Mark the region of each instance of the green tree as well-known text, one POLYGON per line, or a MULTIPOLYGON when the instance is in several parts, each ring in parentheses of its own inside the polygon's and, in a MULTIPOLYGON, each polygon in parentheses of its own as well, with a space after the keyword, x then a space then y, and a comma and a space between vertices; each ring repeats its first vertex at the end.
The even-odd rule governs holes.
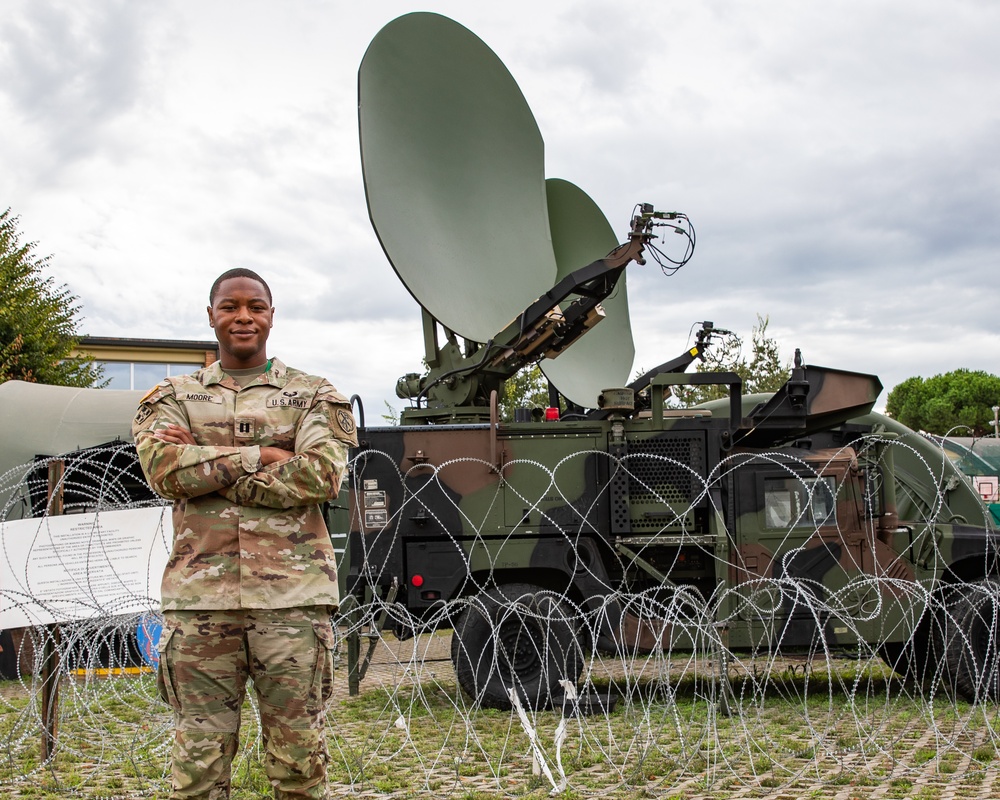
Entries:
POLYGON ((887 414, 911 428, 941 435, 945 435, 957 428, 956 434, 986 435, 993 432, 993 406, 1000 404, 1000 377, 983 371, 973 371, 962 368, 926 379, 918 376, 909 378, 894 387, 887 397, 886 408, 887 414))
POLYGON ((11 216, 9 208, 0 214, 0 382, 15 380, 80 387, 92 386, 101 376, 101 370, 90 357, 73 357, 72 353, 78 343, 77 318, 80 307, 66 286, 57 286, 51 277, 41 276, 51 257, 39 257, 34 252, 35 243, 21 244, 17 227, 18 217, 11 216))
POLYGON ((513 420, 515 408, 523 408, 546 407, 548 403, 548 382, 537 364, 524 368, 504 381, 502 395, 498 399, 500 418, 508 421, 513 420))
MULTIPOLYGON (((743 379, 743 394, 765 393, 777 391, 788 379, 791 367, 790 360, 782 361, 778 343, 766 334, 770 317, 757 314, 757 322, 752 331, 748 355, 743 354, 743 342, 735 338, 727 339, 718 347, 709 348, 706 352, 704 361, 698 364, 696 372, 732 371, 743 379)), ((724 386, 707 385, 688 387, 675 387, 674 391, 679 403, 688 406, 722 398, 728 396, 728 388, 724 386)))

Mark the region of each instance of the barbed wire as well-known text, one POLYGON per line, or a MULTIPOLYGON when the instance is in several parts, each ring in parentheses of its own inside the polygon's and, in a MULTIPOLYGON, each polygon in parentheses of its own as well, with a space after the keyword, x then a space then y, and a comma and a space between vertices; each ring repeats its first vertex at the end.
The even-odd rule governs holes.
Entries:
MULTIPOLYGON (((998 648, 1000 584, 993 578, 958 581, 945 536, 926 534, 919 558, 952 583, 916 579, 869 519, 847 530, 837 510, 850 499, 828 489, 818 465, 781 454, 730 454, 705 476, 680 459, 654 453, 573 452, 552 467, 524 458, 505 465, 521 478, 498 483, 477 499, 475 511, 448 492, 450 472, 488 464, 469 458, 400 470, 388 453, 367 450, 352 467, 355 481, 376 462, 398 477, 400 502, 380 528, 357 539, 351 595, 334 620, 339 639, 337 680, 341 693, 327 711, 332 783, 385 795, 425 792, 448 797, 475 789, 509 797, 538 789, 610 796, 641 786, 652 792, 713 787, 716 795, 865 780, 910 780, 995 766, 1000 755, 998 648), (373 543, 417 513, 465 560, 457 596, 416 610, 388 596, 391 569, 373 543), (723 486, 765 463, 804 499, 771 531, 766 553, 742 548, 730 530, 722 548, 693 528, 694 514, 727 516, 723 486), (532 584, 530 569, 516 582, 498 583, 502 559, 523 535, 544 529, 573 554, 573 579, 556 588, 532 584), (601 534, 599 498, 621 479, 662 511, 625 551, 594 551, 601 534), (681 556, 710 565, 713 581, 624 581, 640 560, 650 559, 651 574, 685 575, 681 556), (360 661, 369 664, 358 698, 347 698, 350 641, 361 644, 360 661), (486 527, 507 491, 522 519, 503 533, 486 527), (581 496, 573 481, 587 459, 608 482, 581 496), (667 537, 675 546, 666 562, 652 545, 667 537), (801 565, 810 553, 825 559, 818 573, 801 565), (922 659, 913 631, 924 638, 927 657, 922 659), (510 669, 530 661, 534 671, 510 669)), ((47 458, 0 475, 0 559, 17 578, 0 587, 0 617, 21 615, 33 623, 3 632, 0 692, 0 785, 11 796, 40 780, 57 786, 62 794, 90 797, 157 796, 165 791, 173 715, 157 698, 153 669, 159 621, 157 598, 120 573, 121 593, 96 579, 117 565, 96 524, 85 553, 45 551, 80 587, 73 602, 40 594, 17 559, 26 544, 7 535, 42 535, 51 522, 47 458), (41 757, 46 701, 56 711, 48 758, 41 757)), ((122 445, 92 450, 67 461, 60 485, 67 511, 96 514, 165 507, 142 486, 132 448, 122 445)), ((912 523, 940 532, 951 520, 946 487, 930 495, 902 492, 912 523)), ((905 442, 869 438, 853 444, 850 457, 863 461, 887 446, 920 462, 927 485, 942 488, 945 473, 905 442)), ((234 775, 251 783, 261 761, 259 718, 251 698, 234 775)), ((994 575, 996 550, 985 546, 978 573, 994 575)), ((959 521, 987 532, 994 528, 984 506, 982 519, 959 521)), ((873 481, 860 501, 874 505, 879 488, 873 481)), ((170 534, 151 538, 166 556, 170 534)), ((849 451, 830 452, 830 465, 849 451)))

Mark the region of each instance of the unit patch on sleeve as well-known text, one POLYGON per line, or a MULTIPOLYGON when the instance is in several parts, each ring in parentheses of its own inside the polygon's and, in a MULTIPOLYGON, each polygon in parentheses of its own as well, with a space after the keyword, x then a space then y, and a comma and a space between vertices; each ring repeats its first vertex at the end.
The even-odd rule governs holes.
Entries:
POLYGON ((349 410, 341 408, 336 409, 336 420, 339 427, 345 434, 350 435, 354 433, 356 427, 353 415, 349 410))
POLYGON ((139 405, 139 407, 133 421, 133 428, 136 430, 143 430, 143 425, 153 414, 152 408, 146 404, 139 405))

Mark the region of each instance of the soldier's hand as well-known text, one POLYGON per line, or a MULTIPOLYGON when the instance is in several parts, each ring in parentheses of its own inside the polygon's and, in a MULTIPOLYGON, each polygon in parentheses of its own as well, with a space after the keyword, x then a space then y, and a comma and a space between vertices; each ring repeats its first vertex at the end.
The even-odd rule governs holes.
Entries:
POLYGON ((289 459, 294 457, 294 453, 277 447, 260 447, 261 459, 261 464, 265 466, 270 464, 289 459))
POLYGON ((181 445, 195 445, 197 444, 191 432, 175 424, 171 423, 164 429, 154 432, 154 437, 166 442, 181 445))

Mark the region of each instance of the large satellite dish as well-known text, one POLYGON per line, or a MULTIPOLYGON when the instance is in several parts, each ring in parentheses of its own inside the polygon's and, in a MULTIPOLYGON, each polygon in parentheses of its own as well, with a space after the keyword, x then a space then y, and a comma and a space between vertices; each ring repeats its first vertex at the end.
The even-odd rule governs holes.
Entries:
MULTIPOLYGON (((485 343, 566 274, 605 256, 618 242, 601 210, 583 191, 566 181, 545 181, 543 141, 528 104, 507 68, 486 44, 462 25, 437 14, 419 12, 403 16, 387 24, 372 41, 359 68, 359 119, 362 165, 370 218, 384 250, 397 275, 421 306, 444 327, 470 341, 485 343)), ((605 307, 605 321, 554 360, 544 361, 544 372, 566 398, 580 406, 594 407, 600 389, 626 384, 634 355, 623 277, 605 307)))

